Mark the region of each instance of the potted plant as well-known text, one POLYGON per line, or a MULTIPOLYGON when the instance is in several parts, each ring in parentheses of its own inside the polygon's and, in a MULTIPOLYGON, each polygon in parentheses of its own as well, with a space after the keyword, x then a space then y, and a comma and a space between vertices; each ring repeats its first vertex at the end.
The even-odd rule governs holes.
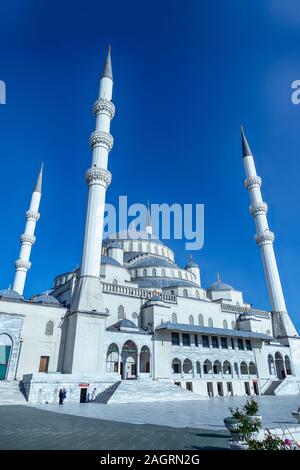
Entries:
POLYGON ((299 424, 300 422, 300 407, 298 407, 297 411, 295 411, 291 412, 292 416, 296 419, 299 424))
POLYGON ((246 450, 250 447, 248 442, 250 439, 254 440, 260 429, 262 425, 260 420, 254 420, 250 419, 246 414, 242 414, 239 419, 237 427, 231 431, 233 438, 229 442, 230 448, 234 450, 246 450))
POLYGON ((227 417, 223 420, 225 425, 225 426, 229 432, 231 432, 236 429, 239 425, 239 421, 243 414, 241 410, 238 407, 234 408, 230 407, 229 410, 231 414, 231 416, 227 417))
POLYGON ((248 399, 246 403, 244 406, 244 410, 247 417, 250 421, 254 423, 258 420, 261 422, 262 422, 262 416, 260 415, 258 415, 259 407, 257 402, 253 399, 249 400, 248 399))

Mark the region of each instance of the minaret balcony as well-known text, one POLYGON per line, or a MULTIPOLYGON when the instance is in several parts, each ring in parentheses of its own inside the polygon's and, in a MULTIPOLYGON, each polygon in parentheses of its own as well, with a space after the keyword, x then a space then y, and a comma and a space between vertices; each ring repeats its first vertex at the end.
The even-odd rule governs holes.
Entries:
POLYGON ((269 230, 264 231, 266 232, 256 234, 255 237, 256 242, 258 245, 260 247, 267 244, 273 244, 275 237, 274 233, 269 230))
POLYGON ((113 145, 113 138, 111 134, 103 131, 95 131, 91 134, 90 139, 90 145, 93 149, 100 146, 104 147, 109 151, 112 149, 113 145))
POLYGON ((255 217, 258 215, 266 215, 268 210, 268 207, 266 203, 264 202, 258 202, 260 203, 252 204, 250 205, 249 210, 252 216, 255 217))
POLYGON ((261 186, 262 182, 261 178, 259 176, 255 175, 256 176, 251 176, 247 177, 244 181, 244 186, 249 190, 253 189, 254 188, 258 188, 261 186))
POLYGON ((106 114, 111 120, 114 118, 115 112, 115 108, 114 104, 110 101, 104 99, 100 99, 95 102, 93 107, 93 111, 96 117, 100 114, 106 114))

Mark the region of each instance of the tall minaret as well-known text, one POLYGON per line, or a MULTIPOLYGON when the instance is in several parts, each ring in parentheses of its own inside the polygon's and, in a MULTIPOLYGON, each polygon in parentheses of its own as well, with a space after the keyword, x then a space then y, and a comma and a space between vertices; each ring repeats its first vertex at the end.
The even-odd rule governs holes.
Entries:
POLYGON ((92 166, 88 170, 86 174, 86 181, 89 188, 85 230, 81 264, 80 275, 77 281, 71 305, 71 311, 92 312, 104 313, 105 309, 103 303, 100 279, 100 268, 102 244, 102 238, 104 215, 106 191, 111 181, 111 173, 107 170, 108 162, 108 155, 113 145, 113 138, 110 132, 110 124, 115 112, 115 108, 111 100, 112 98, 113 80, 111 62, 110 49, 109 47, 104 69, 101 77, 99 95, 98 99, 94 105, 94 113, 96 117, 96 129, 91 135, 90 140, 90 144, 93 151, 92 160, 92 166))
POLYGON ((23 295, 27 272, 31 268, 30 255, 32 247, 35 242, 35 237, 34 235, 36 224, 39 219, 40 215, 38 211, 40 203, 42 187, 43 165, 42 164, 34 190, 32 194, 29 210, 26 213, 26 219, 25 232, 20 236, 21 246, 19 257, 16 261, 15 265, 16 269, 13 287, 13 289, 21 295, 23 295))
POLYGON ((148 234, 151 237, 153 233, 152 228, 151 216, 150 209, 149 201, 148 200, 147 206, 146 221, 146 225, 145 229, 148 234))
POLYGON ((244 182, 245 187, 249 190, 251 202, 249 210, 255 221, 256 231, 255 239, 260 249, 272 311, 274 332, 275 336, 296 336, 297 332, 287 312, 285 301, 276 260, 273 246, 274 234, 269 229, 267 218, 268 205, 263 201, 260 188, 262 183, 261 178, 257 175, 253 156, 247 141, 243 128, 241 128, 242 140, 243 161, 246 174, 246 178, 244 182))

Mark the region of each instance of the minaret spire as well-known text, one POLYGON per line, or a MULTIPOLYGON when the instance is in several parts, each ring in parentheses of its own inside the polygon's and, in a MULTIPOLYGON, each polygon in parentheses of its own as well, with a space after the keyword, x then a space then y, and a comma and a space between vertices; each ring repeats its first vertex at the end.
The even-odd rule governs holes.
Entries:
POLYGON ((92 157, 92 166, 87 170, 86 177, 86 181, 89 189, 88 194, 88 201, 84 239, 80 272, 80 275, 77 281, 71 305, 71 311, 90 312, 95 312, 99 314, 105 314, 100 279, 100 269, 102 245, 104 214, 106 191, 111 181, 111 173, 107 170, 108 162, 108 156, 113 144, 113 138, 110 132, 110 124, 115 112, 115 108, 111 100, 113 85, 110 51, 109 47, 103 74, 101 78, 99 96, 94 105, 94 113, 96 117, 96 128, 90 137, 90 144, 93 152, 92 157))
POLYGON ((149 201, 147 203, 146 223, 146 232, 150 235, 152 235, 152 228, 151 215, 149 201))
POLYGON ((246 176, 244 183, 250 194, 251 204, 249 210, 255 221, 256 231, 255 239, 260 249, 261 253, 272 311, 274 330, 275 336, 294 336, 298 334, 287 312, 285 301, 276 260, 273 246, 274 234, 269 229, 267 217, 268 205, 262 200, 261 189, 261 178, 257 175, 253 156, 245 136, 244 130, 242 128, 242 138, 243 160, 246 176))
POLYGON ((39 219, 40 215, 38 211, 40 203, 42 188, 42 184, 43 164, 42 164, 32 196, 29 209, 26 213, 26 219, 25 232, 20 236, 21 246, 19 257, 16 261, 15 265, 16 269, 13 287, 13 290, 17 292, 21 295, 23 295, 27 272, 31 268, 30 258, 31 250, 36 238, 34 235, 36 224, 39 219))

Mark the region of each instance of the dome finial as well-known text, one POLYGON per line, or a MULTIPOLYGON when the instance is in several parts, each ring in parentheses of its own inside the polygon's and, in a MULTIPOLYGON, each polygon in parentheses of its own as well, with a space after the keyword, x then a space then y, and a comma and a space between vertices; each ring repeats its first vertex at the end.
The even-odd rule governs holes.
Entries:
POLYGON ((221 282, 220 276, 218 272, 217 273, 217 282, 221 282))

